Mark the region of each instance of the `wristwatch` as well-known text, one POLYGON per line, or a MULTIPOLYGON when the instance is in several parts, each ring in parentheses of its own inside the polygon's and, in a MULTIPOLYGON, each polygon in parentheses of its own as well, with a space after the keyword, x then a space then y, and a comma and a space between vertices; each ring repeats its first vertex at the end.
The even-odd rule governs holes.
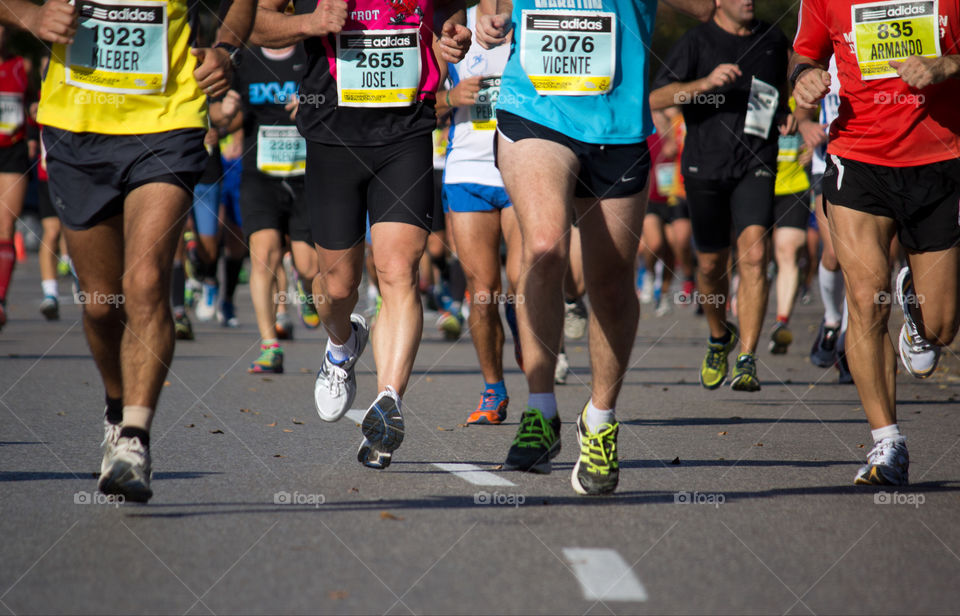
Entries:
POLYGON ((235 69, 240 67, 242 57, 240 54, 240 48, 230 44, 221 42, 221 43, 216 44, 214 48, 219 49, 223 49, 228 53, 231 63, 235 69))
POLYGON ((815 68, 819 68, 812 64, 806 63, 802 63, 797 65, 794 69, 789 78, 790 83, 791 87, 795 87, 796 82, 801 74, 808 69, 815 68))

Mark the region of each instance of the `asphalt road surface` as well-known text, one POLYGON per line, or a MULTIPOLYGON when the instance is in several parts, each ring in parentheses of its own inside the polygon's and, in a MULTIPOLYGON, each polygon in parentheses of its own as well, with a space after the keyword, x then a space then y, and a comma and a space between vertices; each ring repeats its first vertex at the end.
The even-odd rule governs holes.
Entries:
MULTIPOLYGON (((238 291, 240 329, 195 323, 197 341, 179 343, 152 434, 154 499, 146 506, 111 503, 96 493, 103 391, 83 337, 79 311, 65 291, 61 321, 47 324, 36 310, 41 295, 35 257, 15 272, 7 325, 0 335, 0 505, 3 533, 0 560, 0 609, 12 613, 250 613, 427 614, 790 613, 956 613, 960 606, 960 391, 954 357, 928 382, 898 375, 899 423, 910 442, 912 486, 897 490, 854 487, 853 476, 872 445, 854 387, 836 385, 836 371, 814 368, 806 358, 818 319, 817 302, 799 308, 793 326, 797 340, 786 356, 758 355, 762 392, 704 391, 696 379, 707 329, 688 306, 657 319, 646 306, 619 406, 621 479, 614 497, 579 497, 569 484, 577 447, 573 419, 590 394, 586 341, 567 341, 573 372, 559 391, 563 449, 547 477, 499 470, 516 429, 526 390, 508 341, 506 382, 512 398, 508 422, 498 427, 464 427, 463 422, 478 400, 481 382, 471 341, 445 342, 427 314, 426 331, 405 402, 407 437, 388 471, 374 471, 357 464, 357 412, 335 424, 322 423, 313 409, 312 388, 323 346, 321 333, 298 326, 296 341, 285 345, 286 374, 266 377, 246 374, 258 341, 246 286, 238 291)), ((370 403, 376 391, 369 350, 359 367, 358 409, 370 403)))

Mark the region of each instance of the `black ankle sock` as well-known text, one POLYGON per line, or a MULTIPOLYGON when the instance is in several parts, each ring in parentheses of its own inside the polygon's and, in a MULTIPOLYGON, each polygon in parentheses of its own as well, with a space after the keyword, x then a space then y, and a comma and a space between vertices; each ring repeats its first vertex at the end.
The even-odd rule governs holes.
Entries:
POLYGON ((185 271, 183 263, 175 260, 171 277, 171 292, 172 304, 175 309, 179 309, 182 313, 185 301, 185 271))
POLYGON ((131 438, 135 437, 139 438, 141 443, 145 448, 149 448, 150 444, 150 436, 148 431, 139 428, 127 427, 123 427, 120 432, 120 438, 131 438))
POLYGON ((732 333, 728 330, 725 335, 719 338, 716 338, 711 335, 709 338, 710 343, 717 344, 726 344, 731 340, 732 333))
POLYGON ((450 260, 449 273, 449 288, 452 299, 456 302, 461 302, 464 298, 466 290, 466 280, 464 272, 459 259, 453 258, 450 260))
POLYGON ((106 395, 106 409, 105 416, 107 421, 112 424, 121 424, 123 417, 123 406, 122 399, 118 398, 112 398, 106 395))

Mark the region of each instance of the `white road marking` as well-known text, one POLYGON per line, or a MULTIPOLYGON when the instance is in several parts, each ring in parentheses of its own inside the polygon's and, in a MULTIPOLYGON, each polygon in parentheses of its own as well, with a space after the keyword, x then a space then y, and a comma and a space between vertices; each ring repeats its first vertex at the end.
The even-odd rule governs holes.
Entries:
POLYGON ((626 561, 614 549, 590 548, 563 548, 563 554, 573 570, 581 586, 585 600, 616 601, 647 601, 646 590, 626 561))
POLYGON ((435 463, 434 466, 451 473, 474 485, 491 486, 515 486, 516 484, 502 477, 490 472, 486 471, 475 465, 460 463, 435 463))

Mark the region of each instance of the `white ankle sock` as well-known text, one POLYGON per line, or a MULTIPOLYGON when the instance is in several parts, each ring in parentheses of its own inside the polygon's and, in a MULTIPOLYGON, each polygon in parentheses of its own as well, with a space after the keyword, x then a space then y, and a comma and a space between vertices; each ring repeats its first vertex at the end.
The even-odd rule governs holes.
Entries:
POLYGON ((894 438, 902 436, 899 430, 898 424, 892 424, 875 430, 871 430, 872 438, 874 439, 874 443, 878 443, 883 440, 889 438, 894 438))
POLYGON ((333 344, 332 339, 328 339, 327 346, 327 350, 332 360, 336 363, 342 363, 348 360, 351 356, 355 354, 356 348, 356 331, 351 327, 351 334, 347 341, 341 345, 333 344))
POLYGON ((586 408, 584 415, 584 421, 588 429, 592 432, 596 432, 604 424, 613 425, 615 422, 615 409, 603 410, 597 408, 591 399, 586 408))
POLYGON ((58 297, 58 281, 55 279, 50 279, 48 280, 42 280, 41 284, 42 286, 43 293, 45 297, 58 297))
POLYGON ((551 392, 547 393, 530 393, 528 399, 528 405, 529 407, 540 411, 545 419, 549 420, 558 415, 555 393, 551 392))

